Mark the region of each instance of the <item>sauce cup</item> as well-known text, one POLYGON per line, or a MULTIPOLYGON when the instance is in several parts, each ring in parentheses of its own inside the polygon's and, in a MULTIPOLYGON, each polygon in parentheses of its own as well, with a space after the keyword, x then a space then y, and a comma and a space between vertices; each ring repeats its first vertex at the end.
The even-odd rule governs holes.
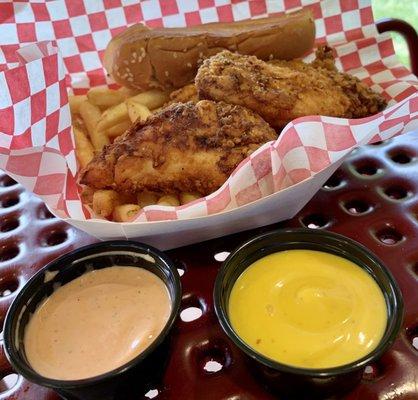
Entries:
MULTIPOLYGON (((58 258, 47 265, 33 276, 22 289, 13 302, 6 316, 4 328, 4 344, 6 355, 15 371, 30 381, 45 387, 52 388, 65 399, 88 399, 141 398, 154 380, 158 380, 165 368, 169 346, 169 334, 178 314, 181 300, 181 285, 178 273, 172 261, 163 253, 147 245, 131 241, 107 241, 80 248, 58 258), (116 265, 145 268, 156 275, 166 284, 171 300, 171 313, 162 331, 144 351, 127 363, 115 369, 100 375, 89 378, 76 380, 61 380, 46 378, 35 371, 26 359, 24 344, 24 332, 30 317, 41 301, 52 294, 55 288, 71 281, 91 270, 110 267, 116 265)), ((109 343, 109 346, 117 346, 117 343, 109 343)))
MULTIPOLYGON (((325 231, 319 231, 308 229, 287 229, 273 231, 256 237, 244 243, 228 256, 219 272, 214 286, 214 305, 216 314, 224 331, 234 344, 246 354, 250 367, 254 368, 255 374, 273 391, 283 396, 288 396, 293 399, 334 398, 341 398, 341 394, 350 390, 360 381, 366 366, 374 362, 389 348, 396 338, 402 324, 403 316, 403 303, 400 291, 393 277, 380 260, 364 247, 356 242, 341 235, 325 231), (294 249, 305 249, 326 252, 348 259, 364 269, 378 284, 384 296, 387 310, 387 323, 383 336, 375 349, 362 358, 348 364, 330 368, 312 369, 287 365, 271 359, 259 353, 242 340, 232 327, 229 317, 228 307, 231 291, 238 278, 245 269, 259 259, 273 253, 294 249)), ((280 332, 277 332, 277 340, 280 340, 280 332)))

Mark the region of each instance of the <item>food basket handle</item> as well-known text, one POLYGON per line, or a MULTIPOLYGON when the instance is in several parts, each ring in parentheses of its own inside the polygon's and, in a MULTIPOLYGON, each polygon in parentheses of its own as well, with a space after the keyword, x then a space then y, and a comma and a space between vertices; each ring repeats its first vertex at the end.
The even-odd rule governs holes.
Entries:
POLYGON ((376 22, 377 28, 380 33, 391 31, 393 31, 401 34, 407 43, 411 65, 412 72, 416 75, 418 75, 418 36, 416 31, 413 26, 405 21, 399 19, 391 18, 386 18, 380 20, 376 22))

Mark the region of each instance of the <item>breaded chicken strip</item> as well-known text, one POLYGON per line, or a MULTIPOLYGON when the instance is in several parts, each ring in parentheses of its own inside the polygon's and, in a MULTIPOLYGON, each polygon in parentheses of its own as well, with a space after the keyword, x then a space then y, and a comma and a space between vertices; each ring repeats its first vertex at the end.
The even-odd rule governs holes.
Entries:
POLYGON ((195 81, 199 98, 225 102, 247 107, 260 115, 275 128, 281 128, 291 120, 301 116, 314 115, 324 115, 337 117, 354 118, 366 117, 383 109, 386 105, 385 99, 380 95, 374 92, 358 79, 347 74, 338 72, 335 68, 331 51, 326 47, 321 47, 317 53, 317 58, 311 65, 298 60, 265 62, 253 56, 240 55, 229 51, 223 51, 204 61, 198 72, 195 81))
MULTIPOLYGON (((170 99, 167 105, 179 102, 181 103, 185 103, 189 101, 196 103, 199 101, 196 85, 193 83, 185 86, 174 91, 170 95, 170 99)), ((321 67, 328 69, 332 71, 337 71, 334 58, 332 54, 332 49, 326 46, 321 46, 317 52, 317 56, 315 60, 311 65, 321 67)), ((283 61, 279 60, 272 60, 267 63, 275 64, 279 64, 283 61)), ((292 61, 292 64, 288 63, 290 65, 300 66, 301 62, 299 61, 292 61)))
POLYGON ((200 101, 196 104, 188 103, 171 105, 152 116, 144 123, 138 122, 123 135, 117 138, 114 143, 105 147, 86 167, 81 173, 81 183, 95 189, 111 188, 121 192, 135 193, 143 190, 165 193, 196 192, 202 195, 210 194, 221 186, 240 162, 263 144, 276 139, 278 135, 261 117, 242 107, 209 101, 200 101))
POLYGON ((199 100, 197 95, 197 91, 195 86, 193 83, 185 86, 172 92, 170 95, 170 99, 168 103, 168 104, 179 103, 185 103, 191 101, 196 104, 199 100))

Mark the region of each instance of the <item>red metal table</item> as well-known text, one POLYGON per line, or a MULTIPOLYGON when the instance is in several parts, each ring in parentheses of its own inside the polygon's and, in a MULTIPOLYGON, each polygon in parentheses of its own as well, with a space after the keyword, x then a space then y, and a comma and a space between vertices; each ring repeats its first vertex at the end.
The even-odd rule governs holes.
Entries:
MULTIPOLYGON (((182 310, 194 307, 202 315, 189 323, 179 318, 174 334, 173 346, 164 382, 157 382, 155 388, 147 393, 147 398, 188 400, 223 399, 267 400, 274 398, 255 379, 246 367, 242 356, 222 332, 213 311, 212 300, 212 287, 222 256, 253 235, 279 227, 306 226, 315 229, 328 229, 348 236, 360 242, 377 254, 393 272, 404 295, 406 312, 403 329, 393 348, 376 364, 368 367, 361 384, 346 398, 350 400, 359 399, 399 400, 418 399, 418 273, 418 148, 418 130, 386 142, 358 148, 299 214, 289 221, 186 247, 169 251, 170 255, 184 272, 182 279, 184 293, 182 310)), ((16 293, 33 273, 55 257, 72 249, 96 240, 52 216, 39 199, 27 192, 6 175, 1 175, 0 181, 0 323, 4 320, 5 313, 16 293)), ((59 398, 52 392, 29 383, 14 373, 1 350, 0 357, 1 390, 0 399, 39 400, 55 400, 59 398)))

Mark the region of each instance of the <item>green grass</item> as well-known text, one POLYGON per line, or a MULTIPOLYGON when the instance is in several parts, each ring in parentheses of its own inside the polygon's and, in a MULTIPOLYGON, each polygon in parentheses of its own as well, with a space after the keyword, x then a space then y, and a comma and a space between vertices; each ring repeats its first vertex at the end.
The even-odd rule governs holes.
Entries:
MULTIPOLYGON (((401 19, 409 23, 418 31, 418 0, 372 0, 372 6, 375 20, 377 21, 383 18, 396 18, 401 19)), ((409 67, 410 66, 408 49, 405 41, 400 34, 392 33, 392 38, 393 36, 395 50, 398 57, 403 64, 409 67)))

